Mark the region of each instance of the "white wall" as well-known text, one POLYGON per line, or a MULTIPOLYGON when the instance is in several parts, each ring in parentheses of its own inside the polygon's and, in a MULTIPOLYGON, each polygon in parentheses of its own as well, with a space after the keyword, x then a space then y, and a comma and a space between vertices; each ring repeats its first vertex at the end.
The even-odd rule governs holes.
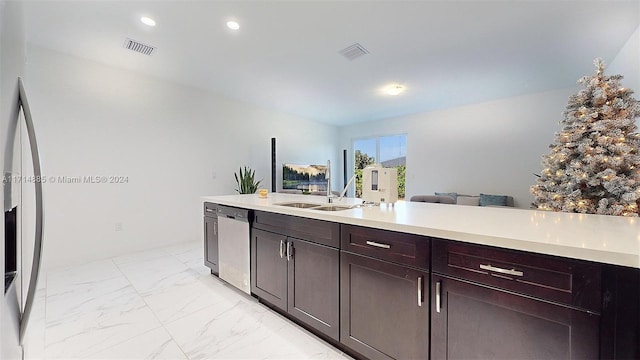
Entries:
MULTIPOLYGON (((6 148, 9 138, 8 134, 15 134, 10 128, 16 115, 16 104, 18 95, 17 88, 17 77, 24 75, 25 38, 22 5, 21 1, 0 1, 0 158, 3 164, 2 169, 10 168, 10 162, 4 157, 10 153, 6 148)), ((21 350, 18 345, 17 326, 18 318, 13 309, 8 306, 11 300, 6 297, 0 302, 0 359, 19 358, 21 350)), ((0 270, 5 268, 4 239, 0 246, 0 270)), ((4 191, 0 191, 0 203, 4 205, 4 191)), ((4 234, 4 221, 0 221, 0 233, 4 234)))
MULTIPOLYGON (((624 77, 621 83, 623 85, 634 91, 634 99, 640 99, 640 25, 631 36, 617 55, 609 65, 606 70, 605 73, 610 75, 619 74, 624 77)), ((638 118, 635 123, 640 127, 640 118, 638 118)))
MULTIPOLYGON (((9 166, 10 160, 4 158, 5 152, 8 141, 8 133, 7 128, 15 117, 17 113, 17 104, 18 94, 17 77, 24 76, 25 66, 25 45, 24 22, 22 10, 22 3, 19 1, 1 1, 0 6, 0 116, 0 123, 2 132, 0 132, 0 151, 2 151, 3 166, 9 166)), ((10 125, 15 127, 15 123, 10 125)))
POLYGON ((336 128, 285 114, 272 112, 249 104, 229 100, 217 95, 107 66, 37 47, 28 47, 28 83, 36 128, 40 136, 43 170, 47 176, 128 176, 127 184, 75 184, 47 183, 45 188, 46 224, 45 266, 49 268, 73 264, 178 242, 201 240, 202 210, 199 197, 205 195, 232 194, 235 187, 234 172, 242 165, 251 166, 264 181, 265 187, 270 188, 270 145, 272 136, 277 138, 278 162, 324 162, 338 159, 336 128), (116 231, 116 223, 121 223, 123 231, 116 231))
POLYGON ((437 191, 471 194, 504 194, 514 196, 517 207, 528 208, 532 200, 529 189, 536 179, 533 173, 539 173, 541 156, 548 152, 548 145, 552 143, 556 131, 560 130, 559 124, 570 94, 578 90, 571 88, 530 95, 516 97, 440 111, 416 114, 395 119, 340 128, 342 147, 351 150, 351 141, 355 138, 384 134, 408 133, 407 142, 407 171, 406 190, 407 198, 417 194, 432 194, 437 191))
MULTIPOLYGON (((631 89, 635 92, 634 96, 636 99, 640 99, 640 25, 626 43, 618 54, 609 65, 605 71, 605 74, 611 75, 618 74, 623 75, 622 85, 623 85, 631 89)), ((640 118, 638 121, 640 125, 640 118)))

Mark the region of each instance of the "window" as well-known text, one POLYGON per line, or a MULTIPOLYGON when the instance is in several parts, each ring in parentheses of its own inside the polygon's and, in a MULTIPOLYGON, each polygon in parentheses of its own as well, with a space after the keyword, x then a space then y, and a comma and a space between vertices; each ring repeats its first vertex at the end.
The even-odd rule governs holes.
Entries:
POLYGON ((362 169, 368 165, 376 163, 380 163, 383 167, 392 168, 394 167, 398 169, 398 198, 404 198, 405 194, 406 151, 406 133, 399 135, 383 136, 371 138, 357 139, 353 141, 354 155, 354 173, 356 176, 356 197, 361 197, 362 191, 362 169))

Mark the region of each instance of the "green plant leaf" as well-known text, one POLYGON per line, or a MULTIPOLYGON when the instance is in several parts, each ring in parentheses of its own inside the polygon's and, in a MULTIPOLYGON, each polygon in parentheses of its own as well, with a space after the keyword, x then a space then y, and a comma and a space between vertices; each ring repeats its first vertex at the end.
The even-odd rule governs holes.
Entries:
POLYGON ((233 173, 236 181, 237 187, 235 190, 240 194, 252 194, 256 192, 262 180, 255 181, 255 171, 248 167, 244 165, 244 172, 242 167, 240 167, 238 173, 233 173))

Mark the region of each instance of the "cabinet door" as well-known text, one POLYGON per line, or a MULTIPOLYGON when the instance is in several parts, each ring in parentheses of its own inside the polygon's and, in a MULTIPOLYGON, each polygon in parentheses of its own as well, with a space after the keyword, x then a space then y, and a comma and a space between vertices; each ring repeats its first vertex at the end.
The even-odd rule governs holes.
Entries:
POLYGON ((339 341, 339 250, 325 246, 289 237, 288 242, 288 293, 288 313, 298 319, 334 339, 339 341))
POLYGON ((423 300, 429 299, 423 292, 428 288, 429 273, 358 255, 341 252, 341 329, 340 342, 370 359, 428 359, 429 335, 429 304, 423 300))
POLYGON ((599 345, 599 316, 567 307, 469 283, 438 276, 432 278, 432 331, 431 335, 432 359, 598 359, 599 345))
POLYGON ((287 310, 287 261, 283 251, 286 244, 286 237, 282 235, 271 233, 253 228, 251 237, 252 241, 251 248, 251 260, 252 264, 251 269, 251 292, 258 296, 263 300, 285 311, 287 310))
POLYGON ((217 232, 218 228, 217 217, 213 217, 205 216, 204 219, 204 256, 204 264, 211 269, 211 274, 219 274, 218 253, 218 234, 217 232))

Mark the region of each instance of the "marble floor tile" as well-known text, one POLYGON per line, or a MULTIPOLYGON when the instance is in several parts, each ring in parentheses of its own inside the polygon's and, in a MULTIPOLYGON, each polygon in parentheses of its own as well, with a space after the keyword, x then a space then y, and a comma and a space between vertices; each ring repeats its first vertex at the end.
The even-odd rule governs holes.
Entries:
POLYGON ((198 258, 200 259, 194 259, 183 263, 187 266, 200 276, 203 275, 211 275, 211 270, 207 267, 204 264, 204 262, 202 258, 198 258))
POLYGON ((163 290, 174 286, 197 281, 199 274, 172 256, 163 256, 144 261, 127 263, 119 265, 118 266, 122 272, 141 295, 149 295, 154 291, 163 290))
POLYGON ((44 346, 46 356, 52 358, 81 356, 94 346, 108 346, 118 339, 118 335, 108 339, 110 333, 114 327, 134 330, 130 332, 124 330, 121 335, 129 333, 136 335, 139 331, 148 330, 149 326, 160 326, 157 320, 128 281, 111 260, 94 262, 73 268, 50 272, 47 277, 46 300, 46 314, 44 320, 45 341, 44 346), (119 320, 140 322, 125 326, 119 320), (101 335, 107 337, 102 345, 101 335), (146 311, 148 315, 140 317, 146 311))
POLYGON ((106 312, 132 308, 138 306, 142 301, 140 296, 128 280, 122 274, 121 276, 96 282, 89 282, 78 284, 74 288, 69 288, 65 291, 51 294, 47 296, 46 303, 47 307, 46 320, 47 326, 49 326, 69 320, 73 320, 85 314, 95 312, 106 312))
POLYGON ((165 326, 190 359, 350 359, 331 346, 260 304, 245 297, 233 290, 226 289, 218 294, 226 300, 213 308, 207 308, 165 326))
POLYGON ((271 347, 270 339, 286 326, 286 322, 269 311, 253 304, 239 300, 234 302, 226 301, 213 308, 207 308, 165 326, 169 332, 190 359, 254 358, 273 353, 277 350, 271 347))
POLYGON ((290 325, 277 334, 282 341, 280 347, 283 351, 276 357, 283 359, 287 358, 292 359, 352 359, 352 358, 331 346, 311 333, 293 324, 290 325), (287 348, 289 352, 285 352, 287 348))
POLYGON ((162 360, 162 359, 171 360, 187 359, 186 355, 181 350, 165 329, 159 328, 135 337, 104 350, 90 355, 89 358, 94 359, 126 359, 131 360, 135 359, 162 360))
POLYGON ((120 265, 134 263, 149 261, 157 258, 164 257, 172 255, 166 251, 165 248, 158 248, 156 249, 148 250, 136 252, 119 256, 113 258, 113 262, 117 265, 120 265))
POLYGON ((95 283, 103 280, 123 276, 111 259, 92 262, 74 267, 51 271, 47 272, 46 277, 46 287, 49 294, 63 292, 80 284, 91 283, 95 283))
POLYGON ((169 246, 163 248, 163 250, 172 255, 182 260, 186 257, 187 258, 195 256, 199 256, 202 257, 204 253, 204 246, 202 242, 198 241, 194 242, 182 243, 169 246))
POLYGON ((75 320, 46 327, 46 341, 45 350, 47 358, 51 359, 84 358, 90 359, 89 355, 96 352, 102 351, 150 330, 158 328, 160 324, 151 311, 145 305, 131 310, 108 314, 96 313, 85 314, 75 320))
POLYGON ((179 244, 49 272, 43 277, 45 286, 40 287, 34 309, 38 310, 33 316, 26 340, 25 359, 186 359, 190 360, 207 359, 350 359, 339 351, 270 309, 216 277, 203 264, 202 243, 179 244))
POLYGON ((211 270, 204 265, 204 253, 203 244, 200 242, 193 242, 164 248, 167 252, 174 256, 185 265, 194 270, 199 274, 211 274, 211 270))
POLYGON ((196 250, 192 250, 178 254, 173 255, 179 260, 185 264, 193 263, 193 262, 197 261, 202 264, 204 263, 203 260, 203 249, 194 249, 196 250))
MULTIPOLYGON (((310 333, 261 304, 253 305, 266 312, 260 322, 262 326, 258 328, 251 328, 245 333, 241 333, 244 338, 222 349, 217 353, 216 358, 225 359, 350 359, 350 358, 310 333)), ((244 318, 235 325, 241 329, 245 326, 242 321, 251 321, 244 318)), ((228 336, 230 340, 235 336, 228 336)))
POLYGON ((144 297, 144 300, 162 323, 166 324, 184 317, 203 308, 215 306, 222 301, 213 289, 198 281, 195 281, 184 284, 177 284, 171 287, 155 291, 144 297))

